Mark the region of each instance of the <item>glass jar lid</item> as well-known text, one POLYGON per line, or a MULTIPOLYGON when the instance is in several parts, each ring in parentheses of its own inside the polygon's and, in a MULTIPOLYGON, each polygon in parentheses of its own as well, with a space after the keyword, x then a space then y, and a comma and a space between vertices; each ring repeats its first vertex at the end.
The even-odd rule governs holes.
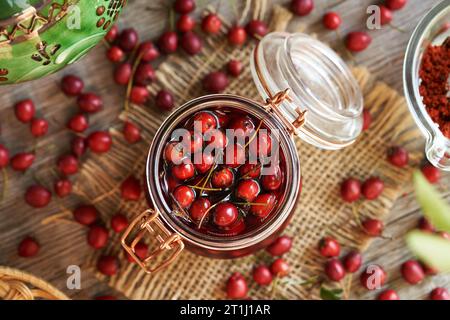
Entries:
POLYGON ((281 115, 290 123, 294 124, 299 122, 299 116, 303 117, 302 112, 306 112, 304 116, 304 124, 295 131, 303 140, 320 148, 332 150, 340 149, 353 143, 362 131, 363 119, 362 120, 363 102, 361 90, 347 65, 333 50, 323 43, 307 35, 299 33, 293 34, 276 32, 269 34, 262 39, 254 50, 251 60, 252 75, 260 94, 264 100, 273 99, 277 93, 289 89, 289 99, 284 99, 278 107, 281 115))

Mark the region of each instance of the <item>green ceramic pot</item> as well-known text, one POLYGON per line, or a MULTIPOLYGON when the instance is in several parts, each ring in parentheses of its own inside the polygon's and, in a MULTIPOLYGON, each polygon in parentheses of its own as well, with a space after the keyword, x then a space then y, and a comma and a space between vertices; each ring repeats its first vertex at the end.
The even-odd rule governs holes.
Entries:
POLYGON ((84 55, 101 40, 114 23, 127 0, 1 0, 0 5, 0 84, 11 84, 36 79, 55 72, 76 61, 84 55))

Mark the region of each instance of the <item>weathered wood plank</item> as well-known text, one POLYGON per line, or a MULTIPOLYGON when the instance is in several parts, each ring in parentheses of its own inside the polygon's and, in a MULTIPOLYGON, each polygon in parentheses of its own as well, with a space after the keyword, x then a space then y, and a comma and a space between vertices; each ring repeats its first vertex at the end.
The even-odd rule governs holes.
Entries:
MULTIPOLYGON (((74 298, 87 298, 111 292, 107 286, 97 281, 90 270, 83 271, 82 291, 70 291, 65 288, 67 266, 71 264, 83 265, 91 249, 85 243, 85 229, 71 223, 40 225, 42 218, 60 211, 60 205, 71 208, 83 200, 71 198, 63 201, 53 201, 52 205, 44 210, 30 211, 22 201, 24 190, 34 180, 31 172, 23 175, 9 172, 10 185, 7 197, 0 207, 0 264, 24 269, 48 280, 74 298), (17 245, 22 237, 28 234, 35 236, 42 243, 42 251, 35 259, 18 258, 16 252, 17 245)), ((100 93, 105 101, 105 109, 90 118, 91 126, 95 128, 105 128, 117 117, 122 105, 123 91, 113 84, 111 64, 104 58, 104 47, 100 45, 80 62, 53 76, 24 84, 0 88, 0 125, 2 129, 0 142, 8 145, 13 154, 23 150, 31 150, 33 142, 26 126, 19 124, 14 117, 12 105, 21 98, 32 97, 38 107, 38 112, 50 120, 50 133, 46 138, 39 140, 38 155, 35 167, 41 172, 43 168, 49 168, 48 173, 38 177, 49 186, 56 173, 51 169, 58 156, 69 150, 70 133, 62 129, 68 118, 76 112, 75 101, 64 96, 58 89, 58 82, 63 74, 74 73, 85 79, 87 89, 100 93)), ((356 61, 365 65, 381 79, 400 91, 402 90, 402 61, 409 36, 420 18, 426 11, 440 1, 436 0, 421 1, 412 0, 404 10, 395 13, 394 24, 407 32, 401 33, 391 28, 371 32, 374 39, 370 49, 354 57, 356 61)), ((372 0, 322 1, 316 0, 316 8, 312 15, 296 19, 290 26, 291 30, 297 30, 300 25, 310 25, 305 31, 317 33, 320 38, 337 45, 337 34, 324 31, 320 21, 325 8, 339 12, 343 19, 342 33, 363 28, 366 15, 365 10, 372 0)), ((169 1, 155 1, 135 0, 130 2, 119 23, 123 27, 136 27, 143 38, 150 39, 160 34, 167 24, 165 10, 160 7, 169 1)), ((376 261, 392 270, 393 287, 403 287, 402 281, 398 279, 398 265, 409 256, 402 241, 376 240, 365 254, 366 261, 376 261)), ((407 229, 413 226, 419 214, 416 204, 408 196, 400 200, 388 220, 388 234, 401 238, 407 229)), ((401 298, 420 298, 431 288, 431 282, 449 287, 449 277, 436 277, 421 285, 420 290, 400 289, 401 298)), ((231 21, 236 20, 227 1, 222 1, 221 13, 231 21)), ((372 296, 359 290, 354 293, 354 298, 367 298, 372 296)), ((445 181, 448 190, 450 183, 448 177, 445 181)), ((289 2, 276 0, 270 4, 289 2)), ((214 6, 218 1, 210 1, 214 6)))

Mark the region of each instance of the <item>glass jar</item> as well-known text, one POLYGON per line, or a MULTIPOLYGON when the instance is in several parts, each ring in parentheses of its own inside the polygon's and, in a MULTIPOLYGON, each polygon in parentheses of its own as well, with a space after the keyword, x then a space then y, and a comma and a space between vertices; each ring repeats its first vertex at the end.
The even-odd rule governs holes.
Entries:
POLYGON ((448 1, 443 1, 437 5, 420 21, 412 35, 407 48, 405 57, 403 70, 404 90, 409 109, 417 125, 426 139, 425 151, 427 159, 435 166, 446 171, 450 171, 450 139, 444 136, 439 127, 430 117, 423 102, 419 91, 420 81, 419 72, 421 65, 423 55, 429 45, 441 45, 446 38, 450 36, 450 6, 448 1))
POLYGON ((150 273, 158 271, 171 263, 185 247, 198 254, 216 258, 236 258, 252 253, 270 244, 288 224, 301 191, 301 172, 299 155, 293 138, 297 135, 302 139, 320 148, 332 150, 340 149, 354 142, 362 130, 362 95, 356 81, 345 64, 335 52, 318 40, 303 34, 271 33, 262 39, 256 47, 251 58, 252 76, 265 103, 261 103, 241 96, 224 94, 208 95, 189 101, 171 114, 163 123, 155 135, 148 154, 146 174, 148 194, 154 209, 145 211, 132 222, 122 237, 122 245, 146 272, 150 273), (260 120, 271 130, 278 129, 279 135, 278 139, 280 151, 284 154, 286 187, 282 198, 266 221, 254 229, 241 235, 222 237, 203 234, 187 226, 175 217, 164 193, 161 181, 161 167, 166 142, 170 140, 170 133, 188 117, 202 110, 210 110, 218 106, 225 106, 235 108, 260 120), (145 259, 140 259, 134 252, 134 247, 144 236, 148 231, 159 241, 159 247, 145 259))

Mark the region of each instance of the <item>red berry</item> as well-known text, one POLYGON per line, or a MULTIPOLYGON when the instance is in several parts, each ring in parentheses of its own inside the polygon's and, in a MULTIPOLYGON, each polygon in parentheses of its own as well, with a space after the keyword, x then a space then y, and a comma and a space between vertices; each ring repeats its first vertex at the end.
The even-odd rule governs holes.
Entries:
POLYGON ((0 145, 0 169, 1 169, 7 166, 9 162, 9 151, 6 147, 1 144, 0 145))
POLYGON ((39 119, 35 118, 31 121, 30 125, 30 129, 31 133, 34 137, 39 137, 45 135, 48 131, 48 126, 49 128, 48 122, 44 119, 39 119))
POLYGON ((322 256, 327 258, 331 257, 335 257, 339 256, 340 252, 340 246, 338 242, 338 241, 333 238, 329 237, 325 237, 319 241, 319 251, 322 256))
POLYGON ((90 227, 87 237, 87 241, 89 245, 95 249, 100 249, 106 246, 108 239, 108 233, 107 229, 101 226, 97 226, 95 225, 90 227))
POLYGON ((361 194, 361 185, 359 181, 359 180, 352 178, 347 178, 349 179, 344 180, 342 184, 341 185, 341 196, 344 201, 350 203, 357 201, 360 198, 361 194))
POLYGON ((214 222, 217 226, 222 227, 227 227, 231 225, 238 219, 239 213, 237 207, 230 203, 224 202, 218 204, 215 209, 214 220, 214 222))
POLYGON ((325 273, 330 280, 338 282, 344 278, 346 274, 344 267, 341 262, 341 261, 335 258, 334 258, 326 262, 325 269, 325 273))
POLYGON ((404 262, 401 267, 401 273, 403 277, 408 283, 413 284, 413 285, 421 282, 425 277, 425 273, 421 265, 418 261, 413 260, 409 260, 405 262, 404 262))
POLYGON ((58 163, 58 167, 62 174, 63 174, 67 176, 75 174, 78 172, 78 161, 76 157, 72 155, 64 155, 59 158, 58 163))
POLYGON ((90 205, 79 205, 73 212, 73 214, 74 220, 83 225, 87 226, 92 224, 96 221, 99 214, 97 210, 94 206, 90 205))
POLYGON ((132 73, 132 67, 130 63, 128 62, 124 62, 117 66, 114 71, 114 80, 117 84, 122 85, 127 85, 131 77, 132 73))
POLYGON ((159 39, 158 41, 158 45, 161 51, 166 54, 174 53, 177 49, 178 45, 178 37, 176 33, 171 31, 166 31, 168 32, 163 33, 159 39))
POLYGON ((371 36, 368 33, 364 32, 351 32, 347 35, 346 40, 346 45, 347 49, 353 52, 360 52, 365 50, 371 44, 372 40, 371 36))
POLYGON ((246 29, 247 33, 252 36, 255 37, 264 37, 268 32, 268 28, 264 21, 258 20, 252 20, 247 24, 246 29))
POLYGON ((106 53, 108 60, 115 63, 120 62, 124 60, 125 54, 121 48, 117 46, 111 46, 106 53))
POLYGON ((98 271, 105 275, 109 276, 113 276, 114 275, 118 272, 119 268, 119 264, 117 258, 113 256, 105 256, 105 255, 100 257, 97 263, 97 267, 98 271))
POLYGON ((395 290, 389 289, 382 292, 378 295, 377 300, 400 300, 400 298, 395 290))
POLYGON ((119 30, 117 26, 115 25, 113 25, 110 29, 105 36, 105 40, 111 43, 115 41, 119 33, 119 30))
POLYGON ((201 26, 202 30, 206 33, 212 34, 216 34, 220 31, 222 24, 222 22, 217 14, 210 13, 202 19, 202 23, 201 26))
POLYGON ((383 222, 377 219, 367 218, 369 219, 365 219, 362 223, 362 225, 364 232, 370 236, 375 237, 381 236, 382 232, 383 232, 384 226, 383 222))
POLYGON ((20 121, 24 123, 30 122, 34 117, 35 113, 35 107, 33 102, 31 99, 27 99, 19 102, 15 104, 15 112, 16 118, 20 121))
POLYGON ((195 199, 195 193, 193 189, 187 186, 182 185, 176 188, 173 193, 174 198, 183 209, 189 208, 194 201, 195 199))
POLYGON ((210 154, 202 153, 201 156, 202 158, 201 163, 195 163, 194 166, 198 173, 204 174, 210 170, 214 162, 214 158, 212 154, 210 154))
POLYGON ((211 205, 210 201, 206 198, 199 198, 193 202, 189 210, 190 216, 193 221, 200 221, 204 216, 207 212, 211 206, 211 205))
POLYGON ((173 6, 173 7, 175 11, 176 12, 180 14, 186 14, 191 12, 195 10, 196 5, 194 0, 176 0, 173 6))
POLYGON ((360 253, 355 251, 350 251, 343 259, 343 264, 346 271, 350 273, 354 273, 358 271, 360 269, 362 262, 362 257, 360 253))
POLYGON ((257 157, 266 157, 270 154, 272 146, 272 141, 269 133, 265 132, 259 132, 255 139, 254 139, 250 142, 249 149, 250 156, 257 157))
POLYGON ((407 1, 408 0, 386 0, 385 3, 385 4, 389 9, 393 10, 397 10, 401 9, 406 5, 407 1))
POLYGON ((190 55, 195 55, 199 53, 202 49, 203 45, 201 39, 196 33, 190 31, 185 33, 184 33, 181 38, 181 46, 186 53, 190 55))
POLYGON ((442 231, 438 233, 438 235, 445 239, 450 240, 450 233, 442 231))
POLYGON ((35 159, 35 155, 32 153, 18 153, 11 158, 11 166, 13 170, 20 171, 26 171, 33 163, 35 159))
POLYGON ((286 253, 289 252, 292 247, 292 238, 288 236, 280 236, 269 246, 266 249, 269 254, 273 256, 281 256, 286 253))
POLYGON ((381 25, 385 25, 388 24, 392 21, 393 17, 392 12, 390 9, 383 5, 381 5, 379 6, 380 10, 380 21, 381 25))
POLYGON ((265 286, 271 284, 273 279, 272 273, 268 267, 264 265, 262 265, 255 268, 252 275, 255 282, 262 286, 265 286))
POLYGON ((384 183, 380 178, 376 177, 371 177, 364 182, 361 188, 362 193, 367 200, 374 200, 378 198, 382 193, 384 189, 384 183))
POLYGON ((186 180, 191 178, 194 176, 195 172, 193 164, 190 162, 185 162, 187 163, 182 163, 178 165, 174 165, 172 168, 172 176, 179 180, 186 180))
POLYGON ((54 189, 56 194, 61 198, 68 196, 71 193, 72 189, 72 184, 70 180, 66 179, 61 179, 57 181, 56 181, 54 185, 54 189))
POLYGON ((327 12, 323 17, 323 23, 324 27, 330 30, 335 30, 339 28, 342 22, 342 20, 339 14, 335 12, 327 12))
POLYGON ((82 93, 84 87, 84 83, 81 78, 78 77, 73 75, 67 75, 62 78, 61 83, 61 88, 64 93, 68 96, 77 96, 82 93))
POLYGON ((80 157, 85 153, 86 149, 86 142, 84 138, 80 137, 74 137, 71 143, 71 148, 72 152, 75 156, 80 157))
POLYGON ((382 267, 378 265, 370 265, 361 273, 360 278, 361 285, 367 289, 368 290, 373 290, 381 288, 385 283, 387 277, 386 273, 382 267))
POLYGON ((135 201, 139 200, 140 197, 142 192, 141 184, 139 180, 133 176, 130 176, 122 182, 121 187, 121 198, 127 201, 135 201))
POLYGON ((218 188, 227 188, 231 186, 233 182, 234 178, 234 175, 232 170, 228 168, 224 167, 221 169, 217 170, 212 174, 211 181, 213 187, 218 188))
POLYGON ((156 106, 160 109, 162 110, 169 111, 174 108, 174 99, 171 93, 165 90, 160 90, 157 95, 155 101, 156 106))
POLYGON ((409 155, 407 150, 401 147, 393 147, 388 150, 387 160, 388 158, 389 163, 397 167, 402 168, 408 165, 409 159, 409 155))
POLYGON ((237 138, 241 140, 245 139, 245 137, 251 137, 253 134, 255 130, 255 125, 251 119, 247 116, 239 116, 232 119, 230 125, 229 123, 228 129, 230 129, 234 130, 234 132, 237 138))
POLYGON ((112 228, 114 232, 119 233, 126 229, 128 227, 129 223, 127 218, 122 214, 115 214, 111 219, 111 228, 112 228))
POLYGON ((227 65, 227 70, 229 74, 235 77, 237 77, 241 74, 242 70, 242 63, 238 60, 230 60, 228 64, 227 65))
POLYGON ((450 295, 448 291, 444 288, 439 287, 434 289, 433 289, 430 294, 430 299, 433 300, 450 300, 450 295))
POLYGON ((79 133, 84 132, 88 127, 89 126, 88 119, 85 115, 80 113, 81 114, 77 114, 70 119, 67 125, 68 128, 73 131, 79 133))
POLYGON ((108 152, 110 149, 112 144, 112 140, 111 136, 109 132, 103 131, 97 131, 90 134, 87 139, 88 145, 91 151, 95 153, 101 153, 108 152))
POLYGON ((130 101, 135 104, 140 105, 141 105, 145 104, 148 100, 150 96, 150 94, 146 87, 142 86, 133 86, 130 93, 130 101))
POLYGON ((79 96, 77 100, 78 107, 79 107, 81 111, 89 113, 93 113, 97 112, 101 110, 103 106, 103 101, 101 97, 93 93, 84 93, 79 96))
POLYGON ((422 263, 422 266, 425 274, 427 275, 434 276, 432 275, 437 275, 439 273, 438 270, 437 270, 429 265, 427 265, 424 263, 422 263))
POLYGON ((365 131, 366 131, 370 128, 372 121, 372 117, 370 111, 366 109, 364 109, 363 112, 363 126, 362 130, 365 131))
POLYGON ((29 187, 26 191, 25 196, 25 200, 27 204, 35 208, 41 208, 45 207, 50 203, 51 199, 51 194, 49 190, 40 185, 34 185, 29 187))
POLYGON ((141 56, 141 60, 145 62, 151 62, 157 59, 160 55, 159 51, 155 45, 150 41, 146 41, 141 43, 139 47, 138 54, 139 55, 141 56))
POLYGON ((246 30, 243 27, 239 26, 234 26, 228 31, 228 35, 227 35, 229 43, 232 45, 234 45, 238 46, 242 45, 246 42, 247 36, 246 30))
POLYGON ((180 164, 181 162, 186 156, 184 153, 182 144, 177 142, 171 142, 166 145, 164 152, 164 159, 169 162, 171 162, 175 164, 180 164))
POLYGON ((140 130, 137 126, 132 123, 127 121, 124 125, 123 130, 124 137, 127 142, 131 143, 135 143, 141 140, 141 135, 140 130))
POLYGON ((267 174, 262 176, 261 182, 262 186, 265 190, 272 191, 278 190, 280 187, 283 181, 283 177, 280 166, 276 166, 274 169, 272 174, 267 174))
POLYGON ((137 31, 133 28, 127 28, 129 29, 124 29, 120 34, 118 39, 118 43, 121 48, 125 51, 131 51, 135 48, 138 43, 138 35, 137 31))
POLYGON ((155 72, 151 64, 149 63, 141 63, 137 68, 135 73, 134 76, 134 80, 135 84, 141 86, 145 86, 149 84, 155 80, 155 72))
POLYGON ((238 185, 236 189, 236 196, 241 199, 246 201, 247 202, 252 202, 258 195, 260 191, 260 187, 258 183, 254 180, 250 179, 245 179, 247 180, 242 180, 238 185))
MULTIPOLYGON (((139 259, 144 260, 147 258, 148 254, 148 245, 143 242, 138 242, 135 247, 134 250, 134 252, 139 259)), ((131 263, 134 263, 135 261, 133 257, 129 254, 127 252, 126 258, 127 256, 127 260, 131 263)))
POLYGON ((429 183, 434 184, 438 183, 441 177, 441 173, 439 169, 430 164, 426 164, 420 168, 422 173, 428 181, 429 183))
POLYGON ((215 71, 217 72, 212 72, 207 75, 203 80, 203 89, 209 93, 219 93, 223 91, 228 87, 229 81, 227 76, 224 72, 220 71, 215 71))
POLYGON ((226 287, 227 298, 232 299, 242 299, 247 297, 248 289, 247 284, 244 278, 240 273, 236 272, 236 273, 232 274, 230 278, 228 279, 226 287))
POLYGON ((288 275, 290 271, 290 267, 288 263, 283 259, 282 258, 278 258, 271 264, 270 269, 272 274, 278 277, 283 277, 288 275))
POLYGON ((291 10, 297 15, 301 16, 305 16, 310 14, 314 8, 314 4, 313 0, 292 0, 291 3, 291 10))
POLYGON ((194 29, 196 22, 192 16, 185 14, 180 16, 177 22, 176 27, 177 30, 184 33, 187 32, 191 31, 194 29))
POLYGON ((261 173, 261 166, 256 164, 254 164, 246 163, 239 168, 239 172, 242 177, 256 178, 260 178, 259 177, 261 173))
POLYGON ((26 236, 20 243, 18 247, 18 255, 22 257, 26 257, 26 258, 35 256, 39 251, 40 247, 38 242, 34 239, 32 237, 26 236))
POLYGON ((194 127, 200 125, 201 132, 204 133, 211 129, 213 129, 217 127, 218 123, 216 117, 211 113, 206 111, 202 111, 195 114, 193 118, 194 127))
POLYGON ((268 194, 264 194, 258 195, 254 201, 254 203, 250 208, 250 213, 260 218, 266 218, 270 213, 274 207, 276 203, 276 197, 275 195, 271 193, 266 193, 268 194))

